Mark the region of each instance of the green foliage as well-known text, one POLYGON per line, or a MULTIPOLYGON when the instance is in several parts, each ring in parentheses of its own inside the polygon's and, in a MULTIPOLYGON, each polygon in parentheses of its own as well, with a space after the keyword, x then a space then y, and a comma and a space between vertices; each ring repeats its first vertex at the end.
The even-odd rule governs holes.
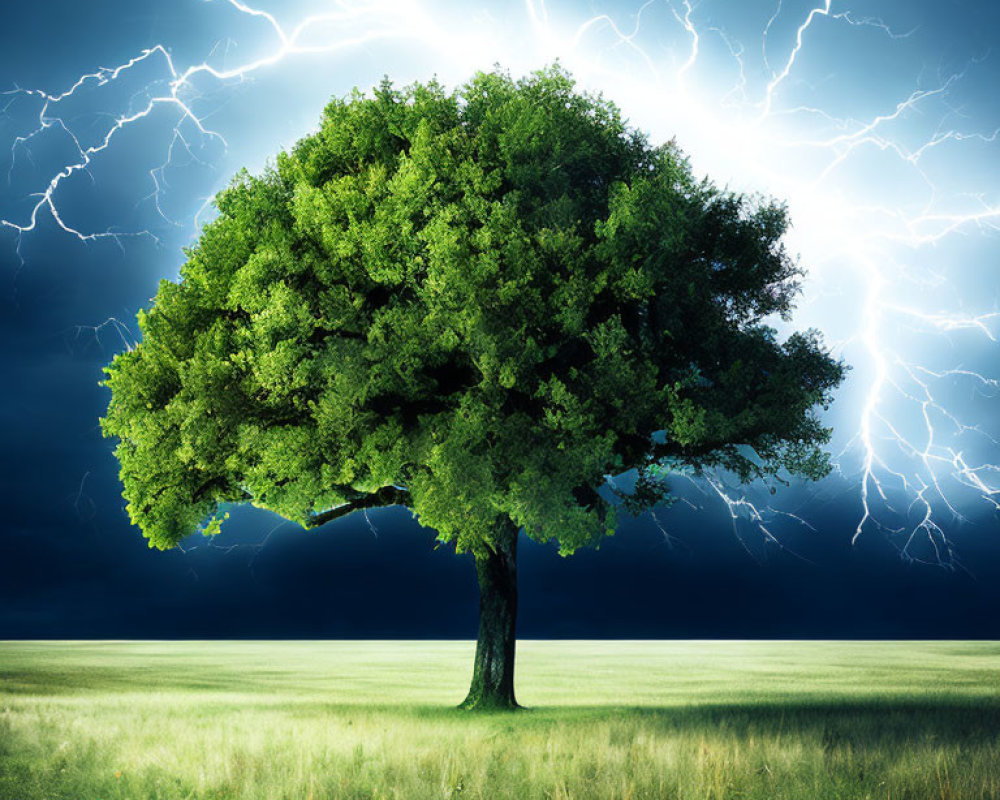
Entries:
POLYGON ((115 438, 129 514, 155 547, 168 548, 198 528, 217 533, 220 504, 250 502, 310 527, 356 508, 399 502, 459 550, 481 551, 504 516, 567 553, 614 531, 614 506, 597 491, 608 475, 637 469, 641 479, 625 510, 637 512, 669 496, 662 478, 672 467, 729 469, 743 478, 825 475, 828 432, 814 414, 844 375, 812 330, 780 342, 765 320, 790 311, 800 273, 780 242, 789 222, 783 206, 698 182, 675 144, 653 147, 603 98, 576 92, 570 77, 556 66, 517 81, 500 72, 479 75, 451 94, 434 82, 396 89, 386 80, 368 97, 357 92, 327 105, 319 128, 257 177, 242 171, 216 199, 219 214, 188 253, 178 283, 163 281, 151 308, 138 315, 144 341, 105 370, 112 397, 102 430, 115 438))

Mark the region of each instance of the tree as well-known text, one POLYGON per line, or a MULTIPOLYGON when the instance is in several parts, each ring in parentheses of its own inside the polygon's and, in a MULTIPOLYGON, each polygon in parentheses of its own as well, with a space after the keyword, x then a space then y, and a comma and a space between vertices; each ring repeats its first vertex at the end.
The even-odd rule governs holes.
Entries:
POLYGON ((670 499, 666 478, 674 468, 729 470, 742 479, 820 478, 831 468, 822 448, 831 435, 815 414, 844 375, 813 330, 779 339, 767 318, 788 317, 801 273, 781 242, 789 222, 783 205, 699 182, 673 142, 654 148, 605 98, 577 92, 570 75, 555 66, 516 81, 503 72, 481 73, 451 94, 435 81, 396 90, 386 79, 370 96, 355 92, 326 106, 319 128, 256 177, 244 171, 215 199, 219 214, 187 253, 179 282, 162 281, 151 308, 138 314, 143 342, 105 368, 112 395, 102 431, 116 438, 127 509, 153 548, 168 549, 196 530, 217 535, 228 505, 249 502, 311 529, 367 507, 402 505, 458 551, 473 553, 479 585, 481 620, 468 707, 513 707, 518 530, 538 541, 555 540, 564 555, 614 532, 618 506, 633 514, 670 499), (606 476, 636 471, 635 492, 609 493, 606 476))

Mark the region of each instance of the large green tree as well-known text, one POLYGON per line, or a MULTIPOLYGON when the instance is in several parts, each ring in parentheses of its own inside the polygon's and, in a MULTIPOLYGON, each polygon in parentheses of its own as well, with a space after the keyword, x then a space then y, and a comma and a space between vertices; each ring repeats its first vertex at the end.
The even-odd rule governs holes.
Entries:
POLYGON ((766 320, 789 315, 800 272, 781 242, 789 222, 783 205, 726 191, 696 178, 674 143, 653 147, 606 99, 576 91, 571 77, 556 66, 516 81, 501 72, 481 73, 452 93, 435 82, 396 89, 386 79, 370 96, 355 92, 326 106, 319 128, 257 177, 243 172, 216 199, 219 217, 206 225, 175 282, 163 281, 150 309, 139 313, 142 342, 105 369, 112 396, 102 431, 115 438, 128 511, 153 548, 170 549, 194 531, 218 534, 228 505, 249 502, 312 529, 360 509, 401 504, 458 551, 473 553, 481 595, 481 621, 468 707, 514 706, 517 537, 556 541, 563 555, 597 542, 616 527, 616 507, 633 514, 670 498, 665 476, 675 468, 728 470, 743 479, 824 476, 828 433, 815 414, 844 375, 813 330, 779 339, 766 320), (627 497, 609 492, 605 477, 634 470, 638 480, 627 497))

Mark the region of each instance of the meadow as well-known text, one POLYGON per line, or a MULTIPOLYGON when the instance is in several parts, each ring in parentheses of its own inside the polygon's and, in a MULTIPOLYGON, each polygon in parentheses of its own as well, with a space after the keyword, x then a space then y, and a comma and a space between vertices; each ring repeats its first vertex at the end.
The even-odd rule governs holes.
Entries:
POLYGON ((0 800, 254 799, 590 798, 597 800, 656 798, 951 799, 1000 798, 1000 642, 941 642, 519 641, 516 692, 526 711, 474 715, 454 708, 468 686, 474 645, 470 642, 328 642, 0 642, 0 800))

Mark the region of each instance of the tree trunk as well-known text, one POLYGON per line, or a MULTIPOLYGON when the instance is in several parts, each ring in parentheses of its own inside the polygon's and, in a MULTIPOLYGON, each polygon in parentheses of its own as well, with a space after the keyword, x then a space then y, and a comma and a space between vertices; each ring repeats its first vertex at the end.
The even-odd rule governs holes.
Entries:
POLYGON ((514 709, 518 707, 514 695, 515 631, 517 608, 516 551, 518 528, 507 519, 497 531, 494 549, 476 558, 477 577, 480 590, 480 623, 472 681, 468 696, 459 707, 467 709, 514 709))

